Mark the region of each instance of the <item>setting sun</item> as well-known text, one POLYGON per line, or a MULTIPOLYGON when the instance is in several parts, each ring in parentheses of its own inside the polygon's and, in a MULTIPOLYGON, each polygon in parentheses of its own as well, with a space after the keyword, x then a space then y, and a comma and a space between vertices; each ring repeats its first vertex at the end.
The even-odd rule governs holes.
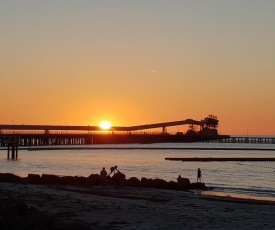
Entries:
POLYGON ((108 121, 104 121, 100 122, 100 125, 98 126, 102 127, 100 128, 105 130, 110 129, 111 125, 112 124, 108 121))

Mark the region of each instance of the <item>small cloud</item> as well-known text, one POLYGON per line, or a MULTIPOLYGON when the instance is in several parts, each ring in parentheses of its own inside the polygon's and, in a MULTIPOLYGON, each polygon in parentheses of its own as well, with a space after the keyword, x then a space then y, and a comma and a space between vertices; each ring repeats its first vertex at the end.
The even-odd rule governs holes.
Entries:
POLYGON ((153 74, 155 74, 159 71, 155 70, 151 70, 152 75, 153 74))

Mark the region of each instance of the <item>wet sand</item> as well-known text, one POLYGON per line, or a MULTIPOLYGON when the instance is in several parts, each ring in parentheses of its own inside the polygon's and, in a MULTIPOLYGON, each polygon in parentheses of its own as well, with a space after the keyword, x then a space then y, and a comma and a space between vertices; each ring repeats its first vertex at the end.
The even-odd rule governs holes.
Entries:
MULTIPOLYGON (((101 186, 89 187, 35 185, 14 183, 0 182, 0 193, 1 199, 6 199, 23 202, 30 208, 38 209, 43 215, 51 217, 55 220, 68 226, 74 226, 67 229, 137 229, 247 229, 275 229, 275 202, 270 202, 256 201, 245 199, 233 199, 229 197, 211 197, 189 192, 142 188, 116 188, 112 187, 102 188, 101 186)), ((0 223, 2 218, 0 214, 0 223)))

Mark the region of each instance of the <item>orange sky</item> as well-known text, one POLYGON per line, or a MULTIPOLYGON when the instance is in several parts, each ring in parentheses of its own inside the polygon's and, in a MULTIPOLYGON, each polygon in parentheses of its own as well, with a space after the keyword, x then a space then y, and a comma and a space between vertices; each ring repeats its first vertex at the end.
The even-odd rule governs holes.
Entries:
MULTIPOLYGON (((101 120, 110 120, 113 125, 125 126, 182 120, 189 118, 200 120, 210 114, 216 115, 220 121, 220 133, 224 134, 275 135, 275 64, 275 2, 266 0, 260 1, 252 0, 234 1, 175 1, 171 2, 159 0, 149 1, 76 1, 67 0, 38 2, 31 1, 0 1, 0 63, 1 103, 0 124, 7 124, 98 125, 101 120)), ((185 131, 188 127, 175 127, 173 131, 185 131)))

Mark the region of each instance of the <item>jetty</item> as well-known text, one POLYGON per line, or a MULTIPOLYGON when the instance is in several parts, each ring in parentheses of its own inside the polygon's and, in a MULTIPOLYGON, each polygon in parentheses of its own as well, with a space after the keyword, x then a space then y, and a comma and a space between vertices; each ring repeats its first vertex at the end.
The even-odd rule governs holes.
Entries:
POLYGON ((204 162, 221 161, 250 161, 254 162, 259 161, 275 161, 275 157, 272 158, 268 157, 196 157, 190 158, 188 157, 184 158, 168 157, 164 159, 166 160, 175 161, 189 161, 204 162))
POLYGON ((132 126, 113 126, 107 129, 103 129, 99 126, 91 126, 47 125, 21 125, 13 124, 6 125, 0 124, 0 146, 7 146, 11 139, 16 139, 19 146, 33 146, 56 145, 75 145, 98 144, 127 144, 136 143, 140 144, 155 143, 165 143, 169 142, 173 143, 186 142, 209 141, 219 139, 225 139, 231 137, 228 135, 220 135, 217 130, 219 121, 215 116, 211 115, 201 120, 188 119, 176 121, 132 126), (168 133, 167 128, 173 126, 179 126, 181 125, 188 125, 188 129, 186 133, 178 132, 174 134, 168 133), (154 131, 157 129, 161 129, 158 131, 154 131))

